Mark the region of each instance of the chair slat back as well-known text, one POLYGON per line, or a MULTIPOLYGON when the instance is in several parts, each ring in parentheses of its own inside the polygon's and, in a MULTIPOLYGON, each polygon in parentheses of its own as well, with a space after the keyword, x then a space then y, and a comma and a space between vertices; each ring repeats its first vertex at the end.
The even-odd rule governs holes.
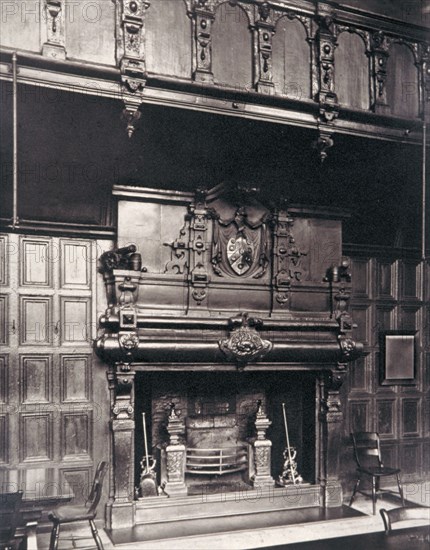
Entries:
POLYGON ((389 510, 381 509, 380 512, 384 522, 385 530, 387 534, 391 531, 391 525, 397 522, 411 520, 418 520, 422 519, 430 522, 430 507, 415 506, 413 507, 408 507, 396 508, 389 510))
POLYGON ((382 466, 382 461, 379 436, 376 432, 357 432, 351 434, 354 448, 354 456, 358 466, 363 467, 371 465, 382 466))
POLYGON ((89 507, 89 511, 95 512, 101 497, 103 485, 104 478, 106 474, 108 464, 104 461, 100 461, 97 466, 91 490, 86 503, 89 507))
POLYGON ((0 494, 0 548, 12 542, 15 534, 16 529, 20 516, 20 509, 23 493, 21 490, 14 493, 6 493, 0 494))

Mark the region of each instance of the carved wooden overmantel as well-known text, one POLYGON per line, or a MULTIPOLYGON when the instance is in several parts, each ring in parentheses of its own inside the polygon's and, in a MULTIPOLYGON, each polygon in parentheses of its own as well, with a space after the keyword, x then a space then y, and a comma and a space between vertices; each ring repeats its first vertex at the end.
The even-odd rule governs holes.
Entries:
MULTIPOLYGON (((293 206, 281 198, 274 204, 255 187, 240 183, 220 185, 209 191, 199 189, 193 194, 116 186, 113 192, 118 202, 118 249, 102 254, 99 265, 106 284, 108 308, 99 321, 103 334, 96 343, 97 353, 111 368, 114 489, 108 514, 111 527, 133 523, 134 497, 133 491, 134 377, 138 370, 216 371, 307 371, 321 373, 320 443, 321 455, 319 478, 323 501, 326 506, 339 505, 341 494, 336 468, 342 415, 339 388, 349 362, 362 355, 363 345, 352 338, 353 323, 348 310, 351 280, 348 259, 341 256, 341 212, 330 212, 293 206)), ((174 470, 171 463, 169 483, 183 495, 185 489, 179 467, 174 470)), ((180 442, 172 440, 167 450, 168 464, 184 450, 180 442)), ((256 479, 271 479, 267 463, 257 462, 256 479)), ((270 453, 270 442, 261 433, 256 444, 256 458, 262 447, 270 453)), ((266 418, 260 410, 258 428, 266 418)))

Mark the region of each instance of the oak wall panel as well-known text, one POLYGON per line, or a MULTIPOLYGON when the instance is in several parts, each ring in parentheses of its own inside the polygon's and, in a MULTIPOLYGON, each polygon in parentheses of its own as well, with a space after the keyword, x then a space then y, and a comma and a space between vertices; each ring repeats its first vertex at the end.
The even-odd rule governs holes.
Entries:
POLYGON ((92 442, 92 416, 90 413, 84 414, 77 412, 71 412, 62 414, 62 446, 61 453, 63 459, 82 457, 83 458, 90 458, 92 442))
POLYGON ((395 298, 395 287, 394 283, 395 279, 395 271, 396 265, 394 262, 379 260, 376 265, 376 296, 380 298, 395 298))
POLYGON ((66 33, 66 48, 68 57, 102 64, 115 65, 115 2, 107 1, 70 0, 65 20, 66 33))
POLYGON ((33 403, 46 403, 50 401, 52 393, 51 388, 51 356, 45 355, 30 355, 26 356, 20 356, 21 380, 21 400, 24 404, 33 403))
POLYGON ((370 273, 370 261, 367 259, 353 259, 351 268, 352 276, 352 293, 353 297, 362 298, 369 298, 370 294, 371 294, 370 289, 371 280, 370 273))
POLYGON ((6 354, 2 354, 0 357, 0 403, 6 403, 8 399, 8 364, 9 356, 6 354))
POLYGON ((52 278, 51 271, 54 259, 50 249, 51 245, 50 240, 45 240, 34 238, 21 238, 20 247, 21 263, 20 284, 23 286, 33 286, 50 287, 52 278))
POLYGON ((249 90, 252 86, 253 78, 252 36, 249 26, 250 22, 245 11, 238 6, 232 5, 226 2, 217 9, 212 29, 212 66, 215 82, 221 85, 235 88, 239 91, 249 90))
POLYGON ((9 338, 9 306, 8 308, 9 299, 8 295, 0 295, 0 344, 7 345, 9 338))
POLYGON ((20 418, 20 458, 21 462, 31 462, 52 460, 53 456, 52 417, 50 412, 44 413, 36 413, 21 413, 20 418))
POLYGON ((394 44, 390 47, 387 65, 387 74, 386 89, 387 101, 391 114, 412 118, 418 116, 418 71, 414 61, 414 57, 410 49, 406 45, 394 44))
POLYGON ((20 317, 20 341, 21 345, 48 345, 52 340, 52 297, 20 296, 20 307, 19 311, 20 317))
POLYGON ((338 39, 338 45, 335 51, 335 66, 336 70, 335 83, 336 90, 340 104, 355 109, 368 110, 370 105, 370 90, 369 67, 369 61, 366 55, 364 42, 358 34, 343 32, 338 39))
POLYGON ((89 401, 91 396, 91 384, 90 367, 91 355, 74 355, 61 355, 60 361, 61 363, 61 400, 64 402, 89 401))
POLYGON ((370 428, 370 401, 366 401, 353 401, 349 403, 349 430, 351 433, 355 432, 364 431, 368 431, 370 428))
POLYGON ((307 41, 306 31, 302 24, 296 20, 291 21, 286 17, 282 17, 278 22, 276 26, 276 31, 273 37, 272 44, 272 48, 273 80, 276 93, 287 96, 292 99, 309 99, 311 95, 311 64, 310 47, 307 41))
POLYGON ((91 333, 91 317, 90 300, 85 298, 61 297, 61 340, 62 344, 77 343, 86 343, 91 333))
POLYGON ((7 257, 11 252, 8 246, 8 240, 7 235, 2 235, 0 238, 0 285, 8 285, 8 268, 7 257))
POLYGON ((8 414, 1 414, 0 417, 0 463, 8 463, 8 447, 9 449, 8 440, 8 414))
POLYGON ((402 401, 402 417, 401 430, 403 436, 420 436, 420 404, 418 399, 403 398, 402 401))
POLYGON ((70 469, 61 469, 61 481, 62 485, 66 482, 70 487, 74 495, 73 502, 74 505, 80 504, 84 504, 91 489, 91 476, 88 468, 70 468, 70 469))
POLYGON ((396 437, 396 416, 395 418, 396 410, 396 403, 395 399, 381 399, 376 401, 376 419, 377 423, 376 427, 376 431, 380 434, 381 438, 392 438, 396 437))
POLYGON ((147 71, 164 75, 173 75, 186 78, 191 78, 192 68, 192 24, 187 15, 187 8, 184 0, 154 0, 146 13, 145 26, 145 42, 147 71))
POLYGON ((90 289, 91 279, 91 243, 87 242, 82 242, 74 240, 72 241, 60 239, 61 267, 61 287, 71 289, 90 289))

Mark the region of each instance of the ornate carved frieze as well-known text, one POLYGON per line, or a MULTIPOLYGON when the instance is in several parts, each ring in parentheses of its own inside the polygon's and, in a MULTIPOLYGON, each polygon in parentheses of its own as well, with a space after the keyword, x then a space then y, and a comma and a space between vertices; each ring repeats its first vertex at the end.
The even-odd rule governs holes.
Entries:
POLYGON ((66 59, 65 38, 65 22, 66 18, 65 11, 65 0, 45 0, 44 9, 44 19, 46 27, 46 40, 42 48, 42 55, 60 59, 66 59))
POLYGON ((288 204, 284 198, 279 201, 280 206, 274 212, 272 221, 273 229, 273 278, 274 296, 279 307, 285 307, 288 302, 292 283, 295 281, 301 281, 303 272, 301 264, 301 257, 307 255, 307 253, 300 251, 292 234, 293 219, 288 213, 288 204))
POLYGON ((262 339, 256 329, 262 327, 262 322, 258 319, 248 317, 248 314, 243 314, 231 319, 229 323, 231 328, 230 337, 219 341, 219 346, 221 350, 230 360, 234 360, 240 367, 244 367, 247 363, 261 359, 272 349, 273 345, 270 341, 262 339))
POLYGON ((146 84, 146 69, 144 45, 144 29, 145 13, 151 3, 146 0, 118 0, 117 5, 117 59, 121 74, 122 91, 125 108, 123 114, 127 124, 127 131, 130 138, 134 134, 140 116, 139 107, 141 103, 141 94, 146 84))

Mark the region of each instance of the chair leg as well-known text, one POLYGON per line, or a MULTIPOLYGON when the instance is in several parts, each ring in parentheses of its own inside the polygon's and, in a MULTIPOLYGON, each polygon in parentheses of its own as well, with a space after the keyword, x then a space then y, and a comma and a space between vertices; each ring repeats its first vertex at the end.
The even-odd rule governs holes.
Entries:
POLYGON ((404 497, 403 493, 403 489, 399 474, 396 474, 397 482, 398 487, 400 496, 401 497, 402 507, 405 507, 404 497))
POLYGON ((377 514, 376 513, 376 501, 377 497, 376 492, 376 480, 374 476, 372 476, 372 497, 373 511, 373 515, 377 514))
POLYGON ((58 546, 60 529, 60 525, 59 523, 55 523, 52 529, 51 533, 49 550, 57 550, 58 546))
POLYGON ((349 504, 350 507, 354 501, 355 495, 358 489, 360 484, 361 478, 358 478, 354 487, 354 488, 349 504))
POLYGON ((89 522, 94 540, 95 540, 97 547, 98 550, 104 550, 104 548, 97 529, 95 524, 93 520, 89 520, 89 522))

